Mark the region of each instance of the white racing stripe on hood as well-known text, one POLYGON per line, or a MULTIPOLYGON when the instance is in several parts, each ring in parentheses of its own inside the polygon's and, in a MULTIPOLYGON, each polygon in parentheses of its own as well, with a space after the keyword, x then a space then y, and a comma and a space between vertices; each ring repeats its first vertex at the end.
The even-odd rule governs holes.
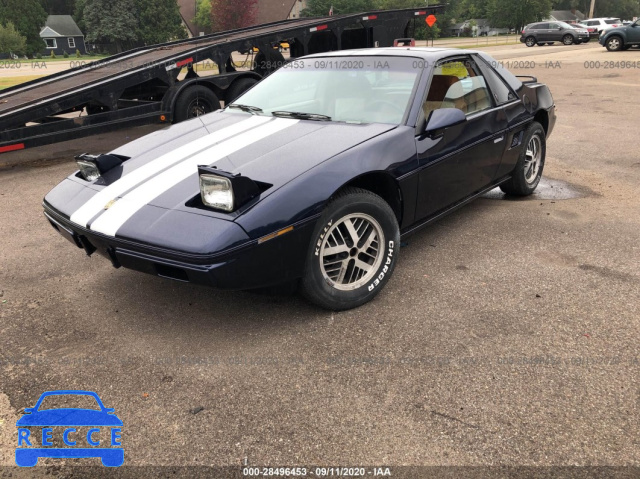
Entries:
POLYGON ((195 174, 199 165, 209 165, 249 145, 259 141, 296 124, 298 120, 278 118, 272 118, 270 122, 234 137, 209 150, 204 151, 170 168, 131 191, 118 200, 103 214, 90 224, 90 230, 114 237, 119 228, 137 212, 143 207, 154 199, 190 176, 195 174))
POLYGON ((183 160, 233 136, 269 122, 272 118, 261 116, 251 116, 251 117, 200 138, 170 151, 134 170, 100 191, 70 216, 71 221, 82 226, 87 226, 90 220, 104 210, 106 204, 136 186, 167 168, 183 160))

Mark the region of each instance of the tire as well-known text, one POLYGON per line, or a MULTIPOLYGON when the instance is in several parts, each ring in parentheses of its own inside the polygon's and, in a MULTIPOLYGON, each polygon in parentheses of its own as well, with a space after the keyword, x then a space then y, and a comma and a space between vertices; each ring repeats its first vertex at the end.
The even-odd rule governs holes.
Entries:
POLYGON ((253 78, 246 77, 244 78, 240 78, 234 81, 227 91, 225 97, 225 106, 232 102, 249 89, 253 87, 258 81, 257 79, 253 78))
POLYGON ((583 45, 584 44, 589 43, 590 39, 590 37, 588 38, 586 38, 582 40, 583 45))
POLYGON ((545 45, 545 43, 543 42, 539 42, 541 43, 536 43, 538 44, 536 45, 541 47, 545 45))
POLYGON ((220 102, 218 98, 212 91, 205 87, 200 85, 197 85, 189 87, 179 95, 174 108, 174 122, 176 123, 212 112, 220 108, 220 102))
POLYGON ((622 39, 618 36, 611 36, 610 38, 606 40, 606 44, 605 45, 607 50, 611 52, 619 51, 623 49, 623 43, 622 39))
POLYGON ((567 46, 574 44, 575 41, 573 36, 569 34, 562 36, 562 43, 567 46))
POLYGON ((533 122, 525 132, 522 149, 510 180, 500 185, 501 190, 507 194, 517 196, 526 196, 532 194, 538 185, 543 171, 546 154, 546 135, 542 126, 537 122, 533 122))
POLYGON ((537 44, 535 37, 531 36, 525 38, 525 42, 524 42, 527 47, 532 47, 537 44))
POLYGON ((552 46, 554 42, 547 42, 547 45, 551 46, 551 44, 552 46))
POLYGON ((335 196, 326 207, 315 229, 307 257, 304 276, 301 282, 301 292, 310 301, 323 308, 336 311, 355 308, 373 299, 385 286, 392 274, 398 257, 400 242, 399 227, 393 210, 381 197, 369 191, 357 188, 346 188, 335 196), (360 261, 362 268, 356 267, 356 261, 360 261), (328 249, 334 249, 336 253, 330 253, 328 249), (371 266, 368 270, 364 265, 371 266))
POLYGON ((264 77, 268 75, 276 70, 286 63, 284 56, 279 51, 271 49, 265 50, 267 51, 260 50, 255 58, 255 66, 254 71, 264 77))

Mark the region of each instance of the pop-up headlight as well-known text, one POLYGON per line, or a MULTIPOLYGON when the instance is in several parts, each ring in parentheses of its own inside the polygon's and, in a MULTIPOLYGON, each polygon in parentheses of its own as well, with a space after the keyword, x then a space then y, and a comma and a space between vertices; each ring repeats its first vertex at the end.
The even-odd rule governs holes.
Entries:
POLYGON ((84 153, 75 157, 78 166, 83 177, 88 181, 95 181, 103 174, 115 167, 121 165, 125 158, 119 156, 106 154, 96 155, 91 155, 84 153))
POLYGON ((211 167, 201 166, 198 169, 202 202, 209 207, 227 212, 232 212, 252 199, 260 194, 261 190, 257 183, 249 178, 224 172, 211 167))

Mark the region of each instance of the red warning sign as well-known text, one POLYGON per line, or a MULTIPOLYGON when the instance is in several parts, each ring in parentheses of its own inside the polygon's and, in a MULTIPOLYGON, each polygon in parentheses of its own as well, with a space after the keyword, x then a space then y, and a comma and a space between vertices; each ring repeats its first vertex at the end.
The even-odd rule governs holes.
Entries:
POLYGON ((425 20, 428 26, 431 27, 436 23, 436 19, 437 20, 435 15, 432 14, 428 16, 427 15, 426 20, 425 20))

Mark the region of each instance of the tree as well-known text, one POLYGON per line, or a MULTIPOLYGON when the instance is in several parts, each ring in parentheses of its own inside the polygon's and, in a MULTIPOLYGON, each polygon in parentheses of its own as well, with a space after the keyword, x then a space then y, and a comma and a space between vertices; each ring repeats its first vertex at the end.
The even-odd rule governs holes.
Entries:
POLYGON ((256 18, 257 0, 212 0, 212 7, 211 22, 213 31, 222 31, 246 27, 255 24, 256 18))
POLYGON ((44 26, 47 18, 47 14, 42 7, 38 0, 2 0, 0 3, 0 24, 7 25, 8 21, 13 24, 18 33, 26 38, 26 53, 32 54, 36 52, 41 52, 44 48, 44 43, 39 34, 41 30, 44 26))
POLYGON ((41 4, 44 10, 50 15, 73 15, 75 8, 75 0, 41 0, 41 4))
POLYGON ((135 14, 135 5, 134 0, 87 0, 83 13, 86 30, 86 37, 89 42, 96 43, 115 43, 118 52, 122 52, 122 42, 136 40, 136 32, 138 24, 135 14))
POLYGON ((212 9, 211 0, 197 0, 196 7, 196 13, 193 22, 198 28, 206 33, 211 33, 212 29, 212 9))
POLYGON ((84 20, 84 9, 86 5, 86 0, 76 0, 73 15, 72 15, 75 22, 81 31, 86 34, 86 26, 84 20))
POLYGON ((0 53, 10 53, 22 55, 26 52, 26 38, 19 33, 11 22, 7 22, 6 26, 0 24, 0 53))
POLYGON ((186 32, 183 26, 177 3, 175 0, 135 0, 138 25, 136 32, 137 39, 147 45, 162 43, 172 40, 186 37, 186 32))
POLYGON ((540 21, 548 17, 551 11, 551 0, 521 0, 517 2, 510 0, 488 0, 487 5, 487 17, 492 27, 515 28, 518 32, 523 26, 536 21, 540 21))
MULTIPOLYGON (((350 13, 355 13, 371 11, 380 8, 381 3, 374 0, 308 0, 306 8, 302 10, 301 15, 306 17, 321 16, 325 16, 329 15, 329 11, 333 6, 333 14, 336 15, 350 13)), ((390 6, 386 6, 383 8, 397 8, 390 6)), ((392 2, 386 2, 387 5, 392 2)))

